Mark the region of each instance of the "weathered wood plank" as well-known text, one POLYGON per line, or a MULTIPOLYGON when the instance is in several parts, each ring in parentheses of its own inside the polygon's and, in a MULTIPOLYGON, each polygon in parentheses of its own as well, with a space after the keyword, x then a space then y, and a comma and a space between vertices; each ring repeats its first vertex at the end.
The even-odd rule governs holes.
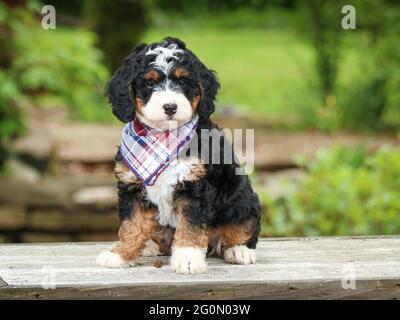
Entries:
POLYGON ((280 239, 262 239, 258 247, 258 260, 255 265, 245 266, 226 264, 223 260, 216 258, 208 258, 209 269, 207 274, 188 276, 175 274, 168 267, 168 257, 140 257, 138 266, 125 269, 107 269, 96 266, 94 261, 97 254, 112 247, 112 243, 86 243, 24 244, 0 245, 0 286, 0 299, 30 298, 35 299, 57 299, 70 298, 82 299, 99 298, 148 299, 152 298, 205 299, 215 299, 260 298, 264 299, 283 298, 297 299, 308 298, 312 299, 357 298, 383 299, 400 298, 400 237, 384 237, 280 239), (355 289, 346 290, 342 286, 342 281, 355 278, 355 289), (153 264, 155 260, 161 260, 163 264, 162 268, 155 268, 153 264), (55 289, 45 289, 54 285, 55 289))

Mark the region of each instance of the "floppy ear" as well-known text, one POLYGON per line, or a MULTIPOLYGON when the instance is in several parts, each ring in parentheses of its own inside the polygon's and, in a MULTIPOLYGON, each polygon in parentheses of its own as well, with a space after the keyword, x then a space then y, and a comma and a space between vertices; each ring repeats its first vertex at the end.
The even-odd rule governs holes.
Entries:
POLYGON ((198 114, 201 122, 208 119, 215 109, 215 102, 216 96, 219 90, 220 86, 215 74, 215 71, 207 69, 202 63, 200 74, 200 85, 201 97, 200 101, 198 114))
POLYGON ((147 45, 142 43, 141 45, 137 46, 128 57, 124 59, 122 66, 117 70, 108 84, 105 90, 105 94, 112 106, 112 112, 118 119, 124 122, 130 122, 135 116, 134 94, 131 89, 131 85, 135 77, 137 70, 137 58, 141 52, 147 45))

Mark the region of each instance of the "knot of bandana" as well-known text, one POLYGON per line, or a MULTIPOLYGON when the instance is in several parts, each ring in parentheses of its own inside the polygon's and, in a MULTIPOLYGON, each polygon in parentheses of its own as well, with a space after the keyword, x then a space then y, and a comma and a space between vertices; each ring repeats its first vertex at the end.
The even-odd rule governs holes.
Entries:
POLYGON ((198 120, 198 115, 189 122, 175 129, 164 131, 147 127, 141 123, 136 119, 126 124, 122 131, 120 150, 123 160, 130 169, 146 186, 150 186, 154 184, 159 176, 168 166, 173 159, 178 156, 180 152, 184 150, 193 137, 196 131, 198 120))

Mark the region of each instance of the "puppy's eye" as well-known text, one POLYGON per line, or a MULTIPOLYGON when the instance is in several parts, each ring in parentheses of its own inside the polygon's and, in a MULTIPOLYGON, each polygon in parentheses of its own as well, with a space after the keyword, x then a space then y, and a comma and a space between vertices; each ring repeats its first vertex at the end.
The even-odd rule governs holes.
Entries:
POLYGON ((181 79, 177 79, 177 84, 180 86, 186 86, 187 84, 187 80, 184 78, 179 78, 181 79))
POLYGON ((145 86, 149 88, 153 88, 155 85, 155 81, 153 80, 146 80, 145 82, 145 86))

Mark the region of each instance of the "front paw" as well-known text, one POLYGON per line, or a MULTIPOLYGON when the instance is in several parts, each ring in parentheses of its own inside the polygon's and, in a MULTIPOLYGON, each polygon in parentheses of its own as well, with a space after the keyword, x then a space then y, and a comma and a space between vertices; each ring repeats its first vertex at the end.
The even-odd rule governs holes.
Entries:
POLYGON ((96 263, 101 266, 111 268, 124 268, 133 265, 133 263, 127 262, 124 260, 122 258, 118 253, 116 253, 109 251, 105 251, 98 255, 96 259, 96 263))
POLYGON ((206 250, 204 249, 189 247, 174 247, 172 251, 171 262, 170 262, 172 270, 177 273, 186 274, 195 274, 204 273, 207 271, 206 254, 206 250))

